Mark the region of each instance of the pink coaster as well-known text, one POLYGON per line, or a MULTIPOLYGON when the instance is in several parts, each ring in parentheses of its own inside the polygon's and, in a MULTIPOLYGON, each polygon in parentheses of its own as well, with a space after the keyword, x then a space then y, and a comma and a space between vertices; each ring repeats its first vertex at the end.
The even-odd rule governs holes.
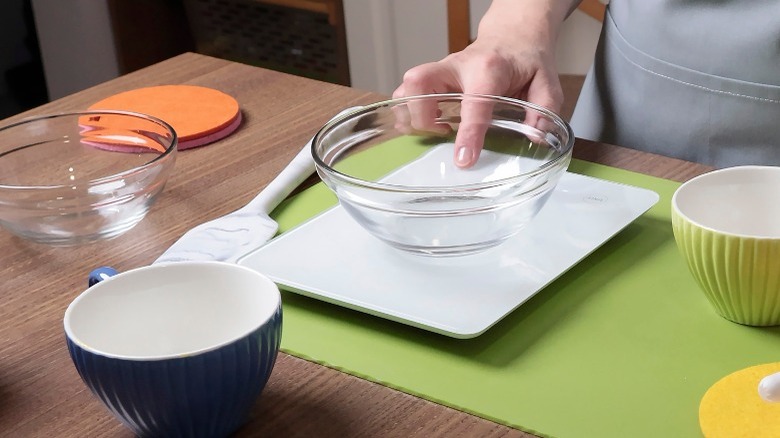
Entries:
POLYGON ((239 110, 233 122, 217 131, 203 136, 179 142, 178 145, 178 149, 181 150, 193 148, 205 145, 216 141, 226 137, 235 131, 240 125, 242 121, 241 113, 239 110))
MULTIPOLYGON (((97 148, 105 150, 129 153, 133 153, 160 152, 160 145, 150 138, 144 142, 143 137, 136 134, 130 139, 124 137, 119 134, 102 130, 98 128, 82 125, 82 136, 81 143, 97 148)), ((242 121, 242 117, 239 111, 234 120, 224 127, 217 131, 198 137, 178 142, 177 149, 182 150, 203 146, 226 137, 236 130, 240 125, 242 121)))

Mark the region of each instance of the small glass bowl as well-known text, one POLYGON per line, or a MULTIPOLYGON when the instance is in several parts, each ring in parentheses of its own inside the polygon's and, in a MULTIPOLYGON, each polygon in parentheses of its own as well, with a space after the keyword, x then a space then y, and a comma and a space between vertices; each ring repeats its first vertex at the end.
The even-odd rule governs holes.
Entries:
POLYGON ((516 99, 492 96, 455 94, 440 94, 407 97, 375 103, 333 119, 316 134, 311 147, 318 175, 336 195, 344 209, 368 232, 394 247, 416 254, 436 256, 456 256, 479 252, 498 245, 517 233, 532 220, 545 203, 570 162, 574 138, 571 128, 560 116, 542 107, 516 99), (471 119, 467 129, 484 132, 484 147, 474 167, 462 168, 455 165, 454 138, 466 124, 460 121, 462 107, 481 114, 480 120, 471 119))
POLYGON ((80 244, 115 237, 129 230, 143 219, 157 196, 162 190, 173 168, 176 155, 177 136, 173 128, 165 122, 150 116, 131 112, 100 110, 46 115, 16 122, 0 128, 0 225, 16 235, 41 243, 64 246, 80 244))

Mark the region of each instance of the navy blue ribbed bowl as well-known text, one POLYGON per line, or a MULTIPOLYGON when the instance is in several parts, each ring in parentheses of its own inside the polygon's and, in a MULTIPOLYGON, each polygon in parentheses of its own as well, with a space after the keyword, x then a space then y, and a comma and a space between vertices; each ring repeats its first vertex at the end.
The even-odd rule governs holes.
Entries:
POLYGON ((84 382, 109 410, 137 435, 144 437, 224 437, 236 431, 246 420, 253 405, 269 379, 280 346, 282 313, 280 306, 270 321, 244 338, 218 349, 194 356, 151 361, 130 360, 107 357, 84 350, 66 337, 69 351, 76 368, 84 382))
MULTIPOLYGON (((246 423, 252 407, 269 379, 280 347, 282 328, 282 309, 277 287, 264 276, 259 284, 254 283, 260 275, 238 265, 222 266, 205 263, 181 263, 167 267, 153 266, 139 269, 153 272, 136 273, 129 271, 101 282, 74 300, 66 313, 65 322, 67 346, 74 365, 85 384, 120 421, 140 437, 226 437, 246 423), (193 316, 196 325, 183 328, 186 333, 215 333, 208 324, 224 326, 225 321, 236 319, 237 306, 248 308, 244 300, 226 295, 230 279, 222 278, 226 272, 243 282, 244 295, 257 293, 266 296, 267 310, 259 311, 264 315, 250 330, 226 342, 192 351, 165 355, 135 356, 116 347, 137 333, 146 333, 144 327, 155 324, 152 320, 142 328, 130 324, 112 323, 126 316, 130 321, 140 314, 149 315, 144 298, 140 307, 126 304, 126 297, 135 295, 135 289, 166 282, 178 284, 180 293, 167 308, 164 300, 148 299, 156 309, 187 308, 190 291, 204 283, 212 282, 203 288, 214 302, 213 309, 200 304, 206 315, 193 316), (73 319, 82 321, 89 320, 88 330, 73 319), (91 293, 88 299, 80 298, 91 293)), ((160 290, 152 289, 152 295, 158 296, 174 286, 163 284, 160 290)), ((152 344, 163 338, 146 334, 141 339, 149 338, 152 344)), ((190 318, 190 311, 181 311, 180 315, 190 318)), ((175 323, 173 331, 186 324, 175 323)), ((167 314, 163 311, 155 317, 167 314)))

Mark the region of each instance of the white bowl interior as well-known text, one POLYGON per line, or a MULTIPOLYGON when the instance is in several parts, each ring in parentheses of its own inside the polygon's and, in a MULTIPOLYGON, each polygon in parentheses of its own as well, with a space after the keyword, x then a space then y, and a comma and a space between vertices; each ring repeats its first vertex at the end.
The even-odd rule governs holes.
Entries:
POLYGON ((67 336, 83 348, 105 356, 132 359, 160 359, 194 354, 215 349, 239 339, 266 323, 280 304, 279 290, 273 282, 255 271, 237 265, 213 262, 197 263, 181 262, 168 265, 154 265, 129 271, 103 281, 85 291, 71 303, 66 312, 64 322, 67 336))
POLYGON ((719 232, 738 235, 771 238, 780 238, 780 203, 777 198, 780 191, 780 167, 768 166, 738 166, 718 170, 695 177, 682 185, 675 193, 672 204, 678 213, 697 225, 719 232))

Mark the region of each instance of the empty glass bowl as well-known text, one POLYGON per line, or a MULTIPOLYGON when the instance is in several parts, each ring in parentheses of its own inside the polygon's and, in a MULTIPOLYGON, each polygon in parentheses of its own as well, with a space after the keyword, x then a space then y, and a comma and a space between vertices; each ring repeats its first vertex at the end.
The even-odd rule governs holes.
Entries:
POLYGON ((418 254, 440 256, 472 254, 496 246, 517 233, 532 220, 545 203, 570 162, 574 137, 570 127, 561 117, 546 109, 520 100, 502 97, 456 94, 439 94, 394 99, 369 105, 331 120, 316 134, 312 147, 317 172, 329 188, 335 193, 344 209, 367 231, 396 248, 418 254), (472 132, 484 133, 484 148, 473 166, 464 169, 456 165, 455 136, 464 127, 472 132), (467 107, 474 115, 462 124, 460 111, 467 107))
POLYGON ((114 237, 126 232, 142 220, 169 177, 175 162, 177 137, 172 127, 164 121, 145 115, 120 111, 88 111, 43 116, 20 121, 0 128, 0 225, 19 236, 41 243, 56 245, 74 245, 114 237))

